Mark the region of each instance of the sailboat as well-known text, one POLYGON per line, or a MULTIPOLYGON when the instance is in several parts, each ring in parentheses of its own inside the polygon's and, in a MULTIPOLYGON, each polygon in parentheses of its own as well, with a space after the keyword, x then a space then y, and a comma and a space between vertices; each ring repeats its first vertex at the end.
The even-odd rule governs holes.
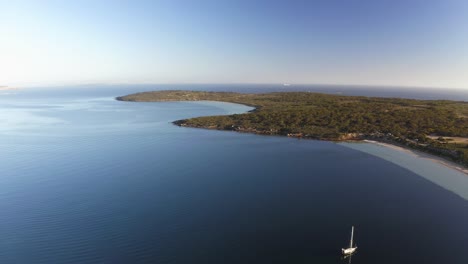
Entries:
POLYGON ((352 226, 351 235, 350 243, 348 248, 342 248, 342 254, 346 256, 349 255, 351 255, 356 251, 357 247, 353 247, 353 240, 354 226, 352 226))

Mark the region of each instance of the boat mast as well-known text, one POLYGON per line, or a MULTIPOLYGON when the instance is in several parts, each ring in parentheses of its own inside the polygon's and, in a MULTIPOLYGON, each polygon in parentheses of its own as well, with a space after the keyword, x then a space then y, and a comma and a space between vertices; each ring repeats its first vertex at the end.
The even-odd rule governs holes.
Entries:
POLYGON ((353 240, 354 226, 352 226, 351 236, 350 245, 349 247, 352 248, 353 246, 353 240))

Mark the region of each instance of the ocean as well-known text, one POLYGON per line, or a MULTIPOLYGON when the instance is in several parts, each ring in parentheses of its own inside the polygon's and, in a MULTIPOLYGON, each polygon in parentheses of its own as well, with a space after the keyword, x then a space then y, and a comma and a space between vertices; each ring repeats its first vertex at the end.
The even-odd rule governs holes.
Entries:
POLYGON ((468 225, 467 176, 440 165, 393 150, 365 143, 357 145, 179 127, 172 125, 172 121, 189 117, 249 112, 250 107, 235 104, 214 102, 184 102, 138 103, 115 101, 114 97, 140 91, 178 89, 250 92, 281 91, 287 89, 355 95, 373 96, 468 100, 468 93, 461 91, 450 92, 360 87, 233 85, 156 85, 116 86, 91 85, 48 88, 40 87, 0 92, 0 263, 289 263, 454 263, 467 263, 468 225), (355 226, 355 240, 359 251, 350 259, 341 259, 341 248, 348 244, 351 226, 355 226))

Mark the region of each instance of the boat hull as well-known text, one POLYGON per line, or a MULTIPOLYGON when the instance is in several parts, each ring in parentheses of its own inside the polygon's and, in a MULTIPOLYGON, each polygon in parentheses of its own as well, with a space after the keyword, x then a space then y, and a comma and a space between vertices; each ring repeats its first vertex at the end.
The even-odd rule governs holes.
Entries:
POLYGON ((353 247, 355 248, 350 248, 342 249, 342 254, 345 255, 350 255, 352 254, 356 251, 357 247, 353 247))

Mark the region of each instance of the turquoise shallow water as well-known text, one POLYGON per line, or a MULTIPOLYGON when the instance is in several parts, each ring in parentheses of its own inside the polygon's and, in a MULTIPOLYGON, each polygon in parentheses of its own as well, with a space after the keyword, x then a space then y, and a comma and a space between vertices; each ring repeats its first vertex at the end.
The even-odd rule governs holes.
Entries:
MULTIPOLYGON (((225 114, 248 111, 249 107, 212 102, 131 103, 114 101, 114 97, 131 91, 123 89, 70 89, 65 91, 49 90, 24 91, 0 97, 0 263, 348 263, 340 259, 340 249, 347 244, 350 226, 355 225, 359 252, 352 258, 352 263, 467 263, 466 246, 468 242, 468 202, 448 188, 440 186, 410 170, 377 156, 391 150, 374 150, 374 155, 330 142, 311 141, 178 127, 171 124, 173 120, 195 116, 225 114)), ((419 161, 408 159, 410 165, 422 167, 419 161)))

